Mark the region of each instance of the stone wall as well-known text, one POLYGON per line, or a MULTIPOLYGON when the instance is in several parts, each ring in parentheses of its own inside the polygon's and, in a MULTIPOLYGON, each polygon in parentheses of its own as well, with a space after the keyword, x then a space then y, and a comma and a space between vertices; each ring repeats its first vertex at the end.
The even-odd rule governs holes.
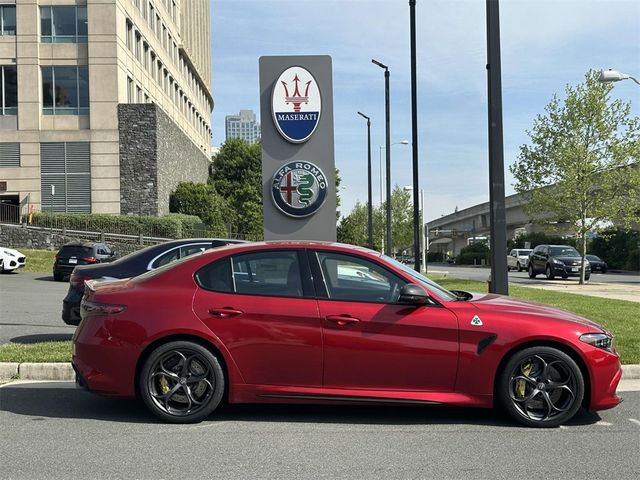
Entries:
POLYGON ((169 213, 169 198, 178 183, 186 181, 206 182, 208 177, 209 159, 156 104, 118 104, 120 168, 121 186, 121 214, 161 215, 169 213))
MULTIPOLYGON (((76 240, 97 241, 92 237, 74 237, 55 232, 28 227, 13 225, 0 224, 0 246, 17 249, 23 248, 49 250, 57 250, 63 245, 68 242, 76 240)), ((145 247, 146 246, 135 243, 117 242, 105 241, 114 248, 118 257, 126 255, 145 247)))

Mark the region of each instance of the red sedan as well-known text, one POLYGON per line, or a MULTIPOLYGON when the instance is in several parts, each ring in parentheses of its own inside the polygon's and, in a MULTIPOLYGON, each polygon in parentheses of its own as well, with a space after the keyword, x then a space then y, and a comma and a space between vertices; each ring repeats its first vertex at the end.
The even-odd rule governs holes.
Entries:
POLYGON ((611 335, 596 323, 570 313, 493 294, 474 294, 447 290, 400 263, 364 248, 320 242, 268 242, 223 247, 192 256, 131 279, 107 282, 89 281, 81 308, 82 320, 73 338, 73 363, 79 383, 95 393, 119 397, 139 397, 156 416, 175 423, 197 422, 209 416, 223 400, 233 403, 387 403, 489 407, 499 403, 514 419, 528 426, 551 427, 569 421, 582 405, 591 411, 612 408, 622 400, 615 393, 622 371, 611 335))

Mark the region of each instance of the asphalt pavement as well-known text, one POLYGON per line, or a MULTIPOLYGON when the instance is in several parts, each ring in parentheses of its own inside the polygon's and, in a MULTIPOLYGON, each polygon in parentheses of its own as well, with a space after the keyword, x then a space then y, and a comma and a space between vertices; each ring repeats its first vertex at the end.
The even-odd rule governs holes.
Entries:
POLYGON ((172 425, 159 423, 137 402, 102 398, 77 389, 70 383, 11 383, 0 388, 0 478, 24 479, 207 478, 243 479, 260 478, 305 478, 322 479, 357 478, 518 479, 525 478, 636 479, 640 466, 640 391, 621 392, 625 401, 616 408, 596 414, 581 413, 569 425, 554 429, 531 429, 517 426, 492 410, 408 407, 308 406, 228 406, 199 425, 172 425))

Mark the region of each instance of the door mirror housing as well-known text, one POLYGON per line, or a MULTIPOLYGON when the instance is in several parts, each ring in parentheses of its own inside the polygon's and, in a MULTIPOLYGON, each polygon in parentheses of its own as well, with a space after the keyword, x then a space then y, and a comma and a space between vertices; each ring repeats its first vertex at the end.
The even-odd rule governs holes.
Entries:
POLYGON ((403 304, 416 305, 425 305, 429 303, 429 297, 423 288, 415 284, 408 283, 402 287, 398 301, 403 304))

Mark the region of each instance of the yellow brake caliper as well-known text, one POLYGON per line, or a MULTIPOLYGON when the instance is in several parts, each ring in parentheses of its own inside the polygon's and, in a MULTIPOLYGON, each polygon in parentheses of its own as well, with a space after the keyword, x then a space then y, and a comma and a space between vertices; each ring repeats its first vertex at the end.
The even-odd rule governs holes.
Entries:
POLYGON ((169 384, 165 376, 161 374, 159 382, 161 390, 163 395, 167 394, 170 390, 169 384))
MULTIPOLYGON (((516 382, 516 396, 519 398, 524 398, 525 396, 526 381, 519 378, 516 382)), ((530 363, 526 364, 521 367, 521 372, 524 376, 528 377, 533 369, 533 365, 530 363)))

